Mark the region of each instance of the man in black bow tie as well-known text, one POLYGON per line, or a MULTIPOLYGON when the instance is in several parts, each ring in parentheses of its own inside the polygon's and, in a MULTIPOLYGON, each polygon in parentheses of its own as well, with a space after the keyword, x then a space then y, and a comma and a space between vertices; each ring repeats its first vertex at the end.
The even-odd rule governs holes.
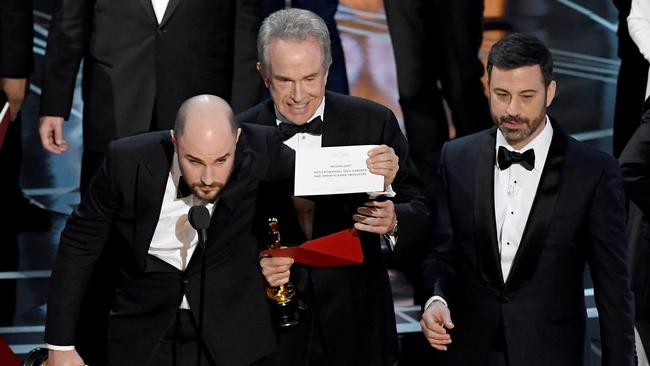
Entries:
POLYGON ((365 262, 359 265, 334 268, 312 268, 292 263, 291 258, 262 258, 260 262, 264 275, 271 286, 286 283, 290 276, 304 305, 299 325, 287 330, 278 330, 280 350, 265 362, 270 365, 393 365, 397 355, 397 339, 391 289, 383 258, 380 239, 384 239, 389 247, 399 248, 418 242, 421 232, 427 229, 428 210, 412 168, 405 139, 392 112, 385 107, 367 100, 325 91, 331 56, 328 31, 324 21, 311 12, 294 8, 275 12, 264 21, 258 36, 258 69, 273 98, 237 116, 239 121, 276 126, 285 134, 285 144, 296 150, 334 146, 365 145, 379 145, 369 151, 368 167, 373 173, 383 175, 386 192, 377 193, 393 198, 384 201, 374 200, 366 193, 309 197, 293 197, 293 181, 261 185, 257 207, 258 237, 263 242, 268 217, 278 217, 283 245, 298 245, 309 239, 321 237, 353 226, 359 229, 365 262))
POLYGON ((546 111, 555 97, 556 85, 552 73, 553 59, 545 45, 531 35, 513 34, 495 43, 488 57, 489 101, 495 128, 449 142, 443 149, 440 165, 444 203, 436 242, 431 242, 423 268, 426 287, 431 297, 425 307, 421 323, 424 334, 439 356, 442 365, 576 366, 584 364, 585 310, 583 275, 587 263, 593 280, 600 323, 603 365, 633 365, 634 356, 633 307, 629 281, 624 220, 624 197, 618 165, 613 158, 571 138, 547 117, 546 111))
POLYGON ((157 365, 171 366, 220 365, 243 366, 253 364, 273 351, 276 344, 264 289, 265 284, 256 265, 258 254, 255 240, 250 234, 258 182, 263 179, 283 179, 291 176, 294 152, 281 144, 281 136, 275 128, 236 124, 230 107, 223 99, 209 95, 200 95, 187 100, 180 108, 173 131, 158 131, 114 141, 82 201, 69 218, 62 235, 52 275, 47 312, 45 339, 50 349, 48 366, 81 366, 99 356, 75 347, 80 337, 78 326, 84 310, 81 299, 88 290, 88 280, 104 247, 110 247, 120 256, 111 256, 107 266, 115 287, 109 300, 108 333, 103 335, 103 346, 108 358, 91 364, 128 366, 157 365), (188 220, 188 209, 199 204, 211 212, 205 247, 197 245, 197 234, 188 220), (202 301, 202 271, 208 288, 202 301))

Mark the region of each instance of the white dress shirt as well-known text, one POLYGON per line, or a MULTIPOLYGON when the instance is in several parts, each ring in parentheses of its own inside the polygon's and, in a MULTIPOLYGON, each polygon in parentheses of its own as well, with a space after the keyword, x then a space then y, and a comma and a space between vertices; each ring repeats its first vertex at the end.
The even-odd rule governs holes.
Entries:
MULTIPOLYGON (((191 227, 187 216, 190 208, 195 205, 204 205, 212 215, 213 203, 203 201, 193 195, 182 198, 177 198, 178 185, 181 177, 177 154, 174 153, 171 169, 167 180, 159 218, 147 253, 156 257, 182 271, 186 269, 198 243, 198 236, 195 230, 191 227)), ((48 344, 48 348, 54 350, 73 350, 75 346, 61 346, 48 344)), ((179 309, 191 309, 184 294, 179 309)))
POLYGON ((158 24, 160 24, 164 16, 165 11, 167 7, 169 0, 151 0, 152 6, 158 22, 158 24))
POLYGON ((523 148, 516 150, 507 143, 501 131, 497 129, 496 142, 496 150, 503 146, 509 150, 522 153, 530 149, 534 149, 535 159, 534 169, 528 171, 519 164, 512 164, 509 168, 501 170, 496 162, 494 168, 494 185, 495 219, 501 264, 502 274, 505 281, 509 275, 513 260, 519 247, 541 176, 548 153, 553 134, 553 130, 547 116, 545 126, 538 136, 523 148))
MULTIPOLYGON (((650 62, 650 1, 646 0, 632 0, 630 13, 627 19, 629 33, 632 39, 648 62, 650 62)), ((648 79, 645 96, 646 100, 650 95, 650 69, 649 67, 648 79)))

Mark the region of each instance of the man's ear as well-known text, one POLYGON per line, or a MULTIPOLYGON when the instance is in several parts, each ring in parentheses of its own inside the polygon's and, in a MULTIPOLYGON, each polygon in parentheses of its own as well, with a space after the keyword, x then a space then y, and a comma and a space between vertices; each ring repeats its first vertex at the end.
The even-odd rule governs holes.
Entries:
POLYGON ((238 128, 237 130, 236 143, 237 143, 241 134, 241 128, 238 128))
POLYGON ((546 95, 546 108, 550 107, 551 104, 555 97, 557 84, 555 80, 552 80, 549 84, 547 88, 546 95))
POLYGON ((269 87, 269 83, 267 82, 267 78, 265 74, 266 74, 260 61, 256 63, 256 68, 260 75, 263 80, 264 83, 267 88, 269 87))
POLYGON ((173 144, 176 151, 178 150, 177 142, 174 130, 170 130, 171 140, 173 144))

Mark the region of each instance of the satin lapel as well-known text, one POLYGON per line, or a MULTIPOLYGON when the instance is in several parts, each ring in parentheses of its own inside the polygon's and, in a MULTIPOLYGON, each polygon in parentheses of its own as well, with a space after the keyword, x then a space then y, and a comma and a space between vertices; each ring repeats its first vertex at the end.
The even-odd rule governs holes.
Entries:
POLYGON ((546 162, 542 174, 520 245, 515 257, 506 285, 508 289, 516 288, 532 277, 535 272, 541 253, 545 245, 549 226, 556 204, 559 189, 561 173, 564 164, 568 139, 565 133, 553 123, 554 131, 546 162))
POLYGON ((263 107, 258 114, 256 118, 256 122, 261 125, 270 126, 277 126, 274 105, 272 100, 267 100, 269 101, 265 102, 263 107))
POLYGON ((345 140, 346 132, 350 133, 351 132, 347 124, 352 122, 347 120, 343 112, 339 109, 340 105, 332 98, 336 99, 336 97, 331 95, 328 91, 325 95, 325 106, 323 124, 322 143, 322 147, 342 146, 346 145, 345 140))
POLYGON ((169 0, 169 1, 162 20, 160 23, 160 27, 163 28, 168 21, 177 8, 181 0, 169 0))
POLYGON ((152 5, 151 0, 138 0, 143 7, 144 10, 149 18, 153 23, 154 25, 158 26, 158 22, 152 5))
POLYGON ((147 161, 140 162, 138 166, 136 188, 134 195, 134 210, 135 214, 134 237, 134 254, 140 270, 145 270, 146 255, 159 218, 166 185, 170 170, 171 163, 173 155, 173 146, 168 136, 163 142, 166 146, 166 159, 159 156, 147 161))
POLYGON ((494 193, 495 139, 496 129, 495 127, 481 146, 475 172, 474 203, 475 236, 474 240, 477 248, 477 262, 479 266, 479 270, 484 279, 498 288, 502 288, 503 284, 503 280, 498 249, 495 214, 494 193))

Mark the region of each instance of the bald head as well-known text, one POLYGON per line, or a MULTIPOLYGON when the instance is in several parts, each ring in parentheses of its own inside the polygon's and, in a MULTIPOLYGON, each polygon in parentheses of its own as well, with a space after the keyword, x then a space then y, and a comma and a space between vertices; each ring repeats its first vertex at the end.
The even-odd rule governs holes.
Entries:
POLYGON ((224 100, 218 97, 210 95, 201 95, 189 99, 181 106, 177 115, 176 123, 172 137, 178 159, 179 166, 182 175, 196 196, 206 201, 214 201, 227 182, 233 168, 237 142, 239 137, 239 130, 235 123, 232 110, 224 100))
POLYGON ((221 130, 227 127, 233 135, 236 133, 238 127, 234 119, 232 110, 226 101, 219 97, 212 95, 199 95, 188 99, 180 107, 176 117, 174 131, 176 138, 180 138, 187 129, 196 129, 201 130, 217 128, 221 130))

